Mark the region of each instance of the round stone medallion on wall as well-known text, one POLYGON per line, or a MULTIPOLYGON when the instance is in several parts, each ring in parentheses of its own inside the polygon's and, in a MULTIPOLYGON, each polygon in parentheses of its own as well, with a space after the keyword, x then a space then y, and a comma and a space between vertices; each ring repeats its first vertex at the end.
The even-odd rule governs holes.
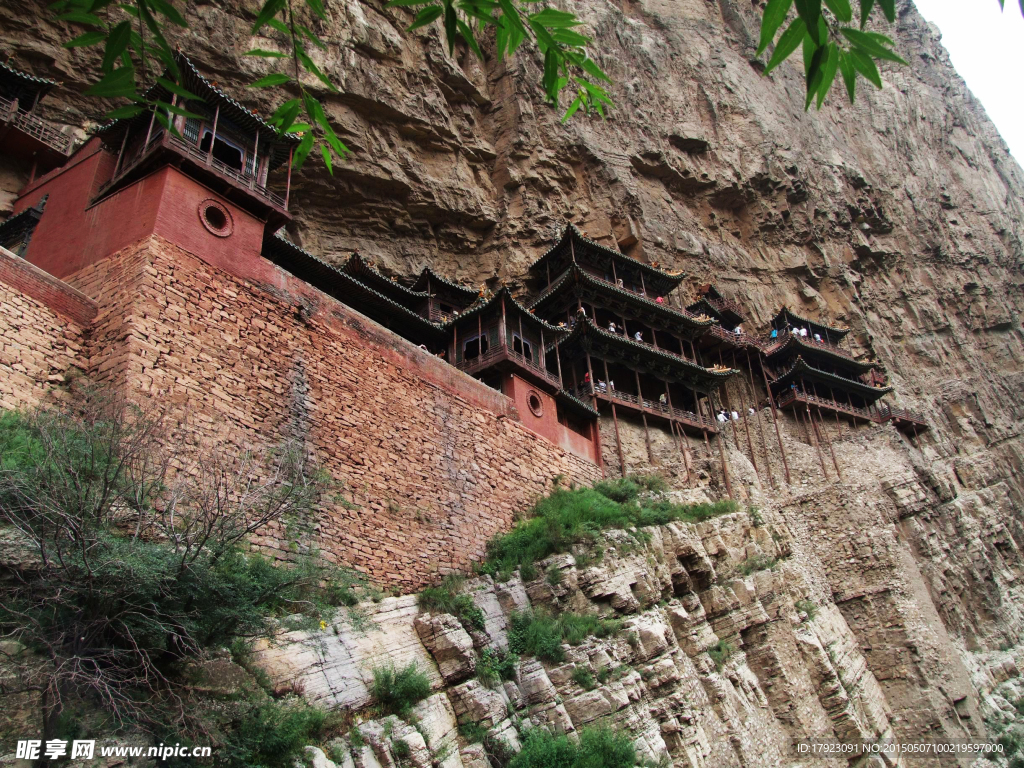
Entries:
POLYGON ((217 237, 229 237, 233 231, 233 220, 230 213, 226 207, 216 200, 208 198, 199 203, 198 210, 200 219, 204 227, 217 237))
POLYGON ((538 393, 534 390, 530 390, 527 395, 527 404, 534 416, 539 418, 543 417, 544 410, 543 406, 543 402, 538 393))

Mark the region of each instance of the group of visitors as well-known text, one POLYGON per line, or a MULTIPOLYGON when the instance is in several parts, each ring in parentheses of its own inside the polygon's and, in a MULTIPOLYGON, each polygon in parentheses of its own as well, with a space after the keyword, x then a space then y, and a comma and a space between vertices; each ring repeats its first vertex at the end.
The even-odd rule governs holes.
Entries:
POLYGON ((721 423, 726 423, 731 420, 738 421, 740 417, 738 412, 735 409, 730 412, 725 409, 720 409, 717 414, 717 420, 721 423))
MULTIPOLYGON (((611 333, 618 335, 619 331, 617 324, 613 321, 610 321, 606 329, 611 333)), ((635 341, 643 343, 644 342, 642 330, 638 330, 632 335, 635 341)), ((623 334, 626 334, 625 328, 623 328, 623 334)))

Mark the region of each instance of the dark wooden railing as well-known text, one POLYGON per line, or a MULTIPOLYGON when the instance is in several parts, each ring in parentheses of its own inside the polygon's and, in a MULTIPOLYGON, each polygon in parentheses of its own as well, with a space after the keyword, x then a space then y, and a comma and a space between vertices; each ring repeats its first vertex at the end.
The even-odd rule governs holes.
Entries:
POLYGON ((711 432, 715 431, 714 423, 706 418, 702 418, 694 412, 677 408, 671 408, 665 403, 655 400, 643 399, 636 395, 611 388, 606 385, 603 389, 600 384, 596 386, 582 385, 576 389, 576 396, 586 400, 595 395, 600 399, 611 400, 624 404, 635 409, 662 416, 711 432))
POLYGON ((451 313, 442 312, 439 308, 431 307, 429 311, 429 320, 438 323, 446 323, 454 319, 455 315, 451 313))
POLYGON ((243 173, 210 156, 210 152, 201 150, 198 146, 185 139, 162 133, 153 138, 130 157, 123 158, 117 174, 103 188, 109 187, 137 166, 161 146, 166 146, 202 165, 212 169, 238 186, 249 190, 282 210, 286 210, 285 199, 256 182, 256 175, 243 173))
POLYGON ((728 311, 740 317, 745 319, 746 314, 736 302, 725 298, 714 298, 705 295, 704 298, 710 305, 720 312, 728 311))
POLYGON ((556 387, 561 388, 561 383, 558 377, 545 369, 534 360, 506 345, 498 345, 488 350, 484 354, 468 360, 464 359, 457 363, 456 367, 469 374, 474 373, 506 360, 510 361, 528 370, 534 375, 539 377, 556 387))
POLYGON ((884 404, 879 406, 879 421, 906 421, 916 425, 928 428, 929 425, 923 414, 904 408, 893 407, 884 404))
POLYGON ((32 113, 19 109, 17 101, 0 98, 0 121, 9 123, 24 133, 33 137, 59 153, 63 155, 69 155, 73 145, 73 137, 59 129, 49 122, 32 113))
POLYGON ((813 404, 831 411, 837 411, 869 421, 879 422, 878 416, 869 409, 845 404, 826 398, 791 389, 780 395, 777 401, 777 407, 783 408, 795 402, 801 402, 809 404, 813 404))
MULTIPOLYGON (((798 339, 805 344, 816 346, 828 351, 846 358, 852 361, 856 360, 853 354, 833 343, 823 340, 819 341, 814 339, 811 335, 804 337, 801 334, 798 339)), ((760 343, 766 354, 770 355, 785 343, 790 335, 797 336, 789 331, 783 331, 778 334, 777 338, 770 339, 760 343)))

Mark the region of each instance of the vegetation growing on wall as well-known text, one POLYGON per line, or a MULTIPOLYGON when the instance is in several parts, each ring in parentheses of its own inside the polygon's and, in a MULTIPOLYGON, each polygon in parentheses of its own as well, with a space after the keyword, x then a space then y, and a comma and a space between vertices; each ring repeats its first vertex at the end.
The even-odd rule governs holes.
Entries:
POLYGON ((592 545, 598 541, 602 531, 612 529, 630 529, 661 525, 672 522, 698 522, 737 511, 738 505, 730 499, 712 503, 683 505, 668 501, 661 493, 662 484, 649 478, 624 478, 599 482, 591 488, 556 489, 547 497, 538 502, 526 519, 518 523, 509 533, 495 537, 488 545, 486 562, 480 567, 483 572, 505 578, 518 567, 532 568, 532 563, 552 555, 571 551, 578 545, 592 545))
POLYGON ((337 606, 352 603, 354 580, 312 553, 296 553, 291 563, 273 562, 250 549, 250 537, 272 524, 283 526, 312 515, 331 486, 311 459, 293 446, 238 456, 180 449, 171 427, 155 415, 114 397, 95 392, 51 408, 0 414, 0 525, 25 550, 23 561, 10 570, 0 596, 0 634, 27 649, 5 691, 33 693, 40 697, 45 739, 55 738, 86 712, 99 713, 109 726, 155 735, 173 731, 182 742, 199 733, 234 747, 219 751, 221 764, 254 766, 295 751, 325 724, 323 714, 295 701, 275 701, 254 682, 230 706, 210 707, 188 681, 218 647, 243 647, 287 619, 313 627, 328 619, 337 606))

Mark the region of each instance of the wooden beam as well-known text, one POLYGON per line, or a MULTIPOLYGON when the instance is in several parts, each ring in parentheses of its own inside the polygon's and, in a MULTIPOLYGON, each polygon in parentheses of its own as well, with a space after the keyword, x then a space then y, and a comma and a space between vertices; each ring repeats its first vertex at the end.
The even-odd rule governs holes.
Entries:
POLYGON ((763 364, 762 358, 758 358, 770 406, 773 416, 773 422, 785 471, 786 483, 791 484, 791 476, 787 458, 785 452, 780 430, 778 424, 778 413, 763 364))
MULTIPOLYGON (((212 131, 210 147, 208 151, 207 160, 207 165, 212 165, 212 155, 216 139, 218 126, 220 105, 218 103, 215 110, 215 114, 212 131)), ((148 144, 148 137, 147 142, 148 144)))
POLYGON ((644 427, 646 445, 649 461, 653 466, 654 461, 652 448, 646 415, 644 411, 644 404, 639 374, 635 369, 634 371, 637 388, 638 405, 640 406, 641 414, 644 427))
POLYGON ((605 374, 605 382, 609 392, 611 409, 613 417, 613 421, 620 467, 620 473, 622 477, 626 477, 626 468, 622 448, 615 403, 610 394, 610 378, 606 360, 602 360, 605 374))

